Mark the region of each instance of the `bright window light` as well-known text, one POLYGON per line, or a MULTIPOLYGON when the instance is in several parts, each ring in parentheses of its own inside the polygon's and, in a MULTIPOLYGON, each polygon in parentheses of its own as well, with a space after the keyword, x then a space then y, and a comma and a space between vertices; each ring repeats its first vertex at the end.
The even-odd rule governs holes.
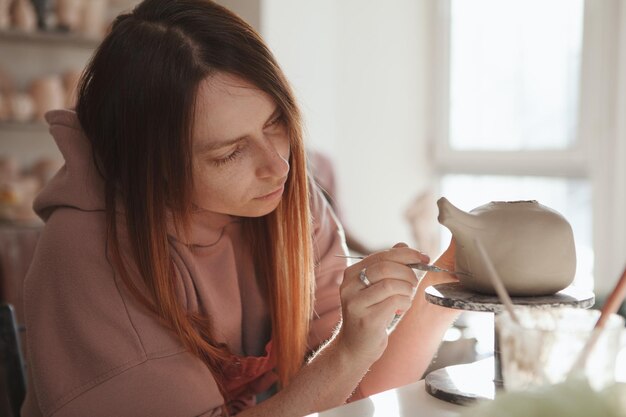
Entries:
POLYGON ((450 147, 459 150, 495 150, 564 149, 575 143, 577 136, 577 120, 583 25, 584 0, 451 0, 450 65, 450 98, 449 133, 450 147))

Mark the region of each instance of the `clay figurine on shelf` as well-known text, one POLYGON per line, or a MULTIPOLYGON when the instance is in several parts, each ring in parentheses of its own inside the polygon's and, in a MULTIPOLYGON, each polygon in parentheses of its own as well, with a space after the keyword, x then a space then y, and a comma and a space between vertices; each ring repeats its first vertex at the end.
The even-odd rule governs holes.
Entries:
POLYGON ((34 8, 30 0, 14 0, 11 7, 12 21, 12 26, 17 29, 27 32, 34 32, 37 28, 37 16, 34 8))
POLYGON ((64 108, 66 101, 66 94, 61 77, 57 75, 49 75, 37 79, 33 81, 30 89, 30 93, 35 103, 36 114, 35 115, 37 120, 44 121, 44 114, 50 110, 55 109, 64 108))
POLYGON ((32 208, 33 202, 39 190, 39 182, 36 178, 29 176, 23 176, 15 180, 0 183, 0 220, 11 221, 19 223, 34 223, 39 220, 32 208))
POLYGON ((79 31, 81 24, 84 2, 80 0, 56 0, 56 13, 58 25, 62 29, 70 31, 79 31))
POLYGON ((63 75, 63 84, 65 91, 65 107, 73 109, 76 104, 77 89, 80 78, 82 72, 79 70, 68 70, 63 75))
POLYGON ((64 164, 63 160, 55 158, 46 157, 42 157, 36 161, 32 165, 29 170, 29 175, 35 177, 39 182, 41 188, 51 180, 53 176, 57 174, 57 173, 64 164))
POLYGON ((36 107, 33 98, 27 93, 16 92, 9 95, 8 100, 10 112, 10 120, 17 122, 24 123, 32 121, 35 115, 36 107))
POLYGON ((8 95, 7 95, 0 91, 0 122, 6 122, 10 120, 11 116, 11 112, 9 99, 8 95))
POLYGON ((489 275, 475 244, 476 237, 480 240, 510 295, 515 296, 533 296, 554 294, 570 285, 574 278, 576 267, 576 257, 573 233, 570 224, 561 214, 535 201, 492 202, 476 208, 468 213, 457 208, 444 197, 436 201, 439 208, 439 222, 450 230, 456 242, 456 269, 471 274, 471 278, 460 274, 459 279, 463 286, 480 293, 495 294, 489 275))
POLYGON ((59 170, 63 165, 63 160, 44 157, 40 158, 29 168, 23 170, 15 157, 0 154, 0 222, 8 222, 20 224, 36 224, 40 222, 32 207, 33 201, 40 190, 59 170))
POLYGON ((16 158, 11 156, 4 155, 0 155, 0 183, 12 181, 16 180, 20 174, 20 169, 19 164, 16 158))
POLYGON ((13 0, 0 0, 0 30, 6 30, 10 28, 11 24, 11 18, 10 7, 13 0))
POLYGON ((81 32, 86 36, 92 38, 100 38, 104 35, 105 29, 105 23, 107 15, 108 0, 84 0, 81 27, 81 32))

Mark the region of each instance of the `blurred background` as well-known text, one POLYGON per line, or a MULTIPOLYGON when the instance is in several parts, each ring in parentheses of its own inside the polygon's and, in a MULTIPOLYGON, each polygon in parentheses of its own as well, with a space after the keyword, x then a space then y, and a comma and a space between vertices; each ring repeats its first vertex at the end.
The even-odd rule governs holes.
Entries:
MULTIPOLYGON (((603 295, 611 289, 626 261, 626 4, 619 0, 399 0, 383 2, 359 0, 220 0, 222 4, 239 14, 263 35, 293 85, 305 117, 308 147, 326 157, 320 177, 332 170, 334 198, 347 231, 367 249, 381 249, 403 240, 437 257, 451 237, 437 222, 436 198, 443 196, 465 211, 494 200, 534 199, 562 213, 574 227, 578 259, 576 285, 603 295)), ((22 277, 30 245, 34 247, 38 229, 29 205, 38 190, 63 163, 41 117, 49 108, 71 106, 76 80, 114 16, 138 2, 133 0, 0 0, 0 205, 3 276, 22 277)), ((4 285, 3 298, 19 293, 20 288, 4 285)))

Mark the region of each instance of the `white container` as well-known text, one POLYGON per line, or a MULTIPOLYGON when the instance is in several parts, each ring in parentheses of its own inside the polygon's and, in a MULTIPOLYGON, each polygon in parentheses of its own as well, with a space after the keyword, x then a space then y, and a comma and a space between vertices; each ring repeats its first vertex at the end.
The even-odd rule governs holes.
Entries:
MULTIPOLYGON (((584 346, 589 339, 600 314, 599 310, 585 310, 566 307, 547 309, 516 307, 515 312, 519 319, 521 325, 516 324, 506 311, 497 316, 496 323, 499 343, 501 366, 504 386, 507 391, 522 391, 560 383, 565 381, 578 358, 584 346)), ((624 327, 624 320, 621 316, 614 314, 607 321, 603 330, 588 358, 583 369, 577 369, 577 375, 586 377, 593 390, 601 390, 615 382, 616 359, 620 349, 620 341, 624 327)))

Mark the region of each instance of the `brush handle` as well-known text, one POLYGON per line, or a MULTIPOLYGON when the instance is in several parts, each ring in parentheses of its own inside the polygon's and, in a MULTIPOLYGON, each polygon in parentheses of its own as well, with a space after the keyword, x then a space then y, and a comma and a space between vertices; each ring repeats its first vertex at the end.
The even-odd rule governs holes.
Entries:
POLYGON ((601 311, 600 316, 594 327, 590 337, 589 337, 573 366, 569 372, 568 377, 569 378, 584 370, 588 358, 598 340, 607 321, 611 315, 617 312, 626 295, 626 268, 625 268, 620 278, 608 298, 601 311))
POLYGON ((596 324, 595 327, 603 327, 611 314, 616 313, 621 305, 626 295, 626 267, 616 285, 610 294, 608 298, 601 311, 601 315, 596 324))

